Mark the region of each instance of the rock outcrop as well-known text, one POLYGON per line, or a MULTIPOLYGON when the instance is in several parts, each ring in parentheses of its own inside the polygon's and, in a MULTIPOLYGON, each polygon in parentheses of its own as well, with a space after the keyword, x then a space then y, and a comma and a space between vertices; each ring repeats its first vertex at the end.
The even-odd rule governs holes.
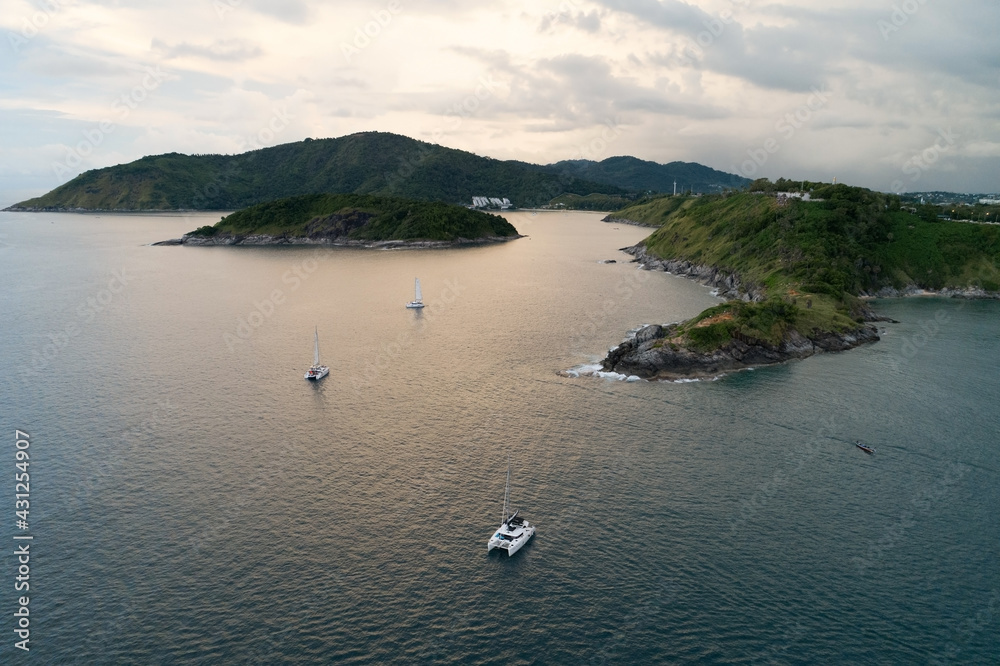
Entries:
POLYGON ((746 283, 738 274, 722 270, 717 267, 693 263, 689 261, 676 259, 664 260, 649 254, 645 246, 641 243, 632 247, 622 248, 622 251, 633 256, 636 263, 648 270, 659 270, 692 279, 718 290, 718 296, 728 300, 742 300, 750 302, 759 302, 764 300, 766 296, 763 286, 746 283))
POLYGON ((712 377, 741 369, 778 364, 789 360, 805 358, 819 352, 845 350, 880 339, 877 330, 872 324, 861 324, 855 329, 842 333, 824 332, 808 338, 795 330, 790 330, 778 346, 761 341, 735 338, 718 348, 704 353, 673 341, 680 324, 665 325, 653 325, 644 327, 610 351, 602 363, 604 371, 637 376, 642 378, 671 380, 712 377))

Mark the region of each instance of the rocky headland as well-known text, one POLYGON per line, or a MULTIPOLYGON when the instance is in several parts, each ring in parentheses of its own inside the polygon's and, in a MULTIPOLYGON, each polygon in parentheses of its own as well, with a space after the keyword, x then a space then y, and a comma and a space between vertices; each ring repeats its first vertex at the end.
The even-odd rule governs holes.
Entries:
POLYGON ((748 368, 779 364, 790 360, 806 358, 820 352, 843 351, 867 343, 879 340, 877 328, 871 324, 860 325, 855 329, 841 333, 825 332, 808 338, 791 328, 777 344, 742 336, 733 338, 721 346, 704 352, 684 342, 680 337, 682 324, 645 326, 608 353, 601 366, 605 371, 654 380, 671 380, 709 378, 748 368))
MULTIPOLYGON (((726 327, 747 314, 738 307, 700 320, 643 327, 610 351, 601 364, 604 371, 654 380, 671 380, 709 378, 744 369, 778 364, 824 352, 844 351, 880 339, 874 321, 890 321, 859 302, 853 313, 857 321, 838 330, 813 330, 803 333, 796 328, 792 314, 787 315, 788 321, 776 322, 781 332, 777 339, 767 340, 741 333, 738 326, 726 327), (723 339, 715 344, 706 345, 688 333, 713 326, 722 327, 723 339)), ((744 280, 738 274, 684 260, 665 260, 651 255, 643 244, 621 249, 634 257, 633 261, 646 270, 660 270, 689 278, 714 288, 722 299, 745 302, 748 308, 761 307, 767 296, 763 287, 744 280)), ((793 305, 788 312, 796 311, 793 305)))

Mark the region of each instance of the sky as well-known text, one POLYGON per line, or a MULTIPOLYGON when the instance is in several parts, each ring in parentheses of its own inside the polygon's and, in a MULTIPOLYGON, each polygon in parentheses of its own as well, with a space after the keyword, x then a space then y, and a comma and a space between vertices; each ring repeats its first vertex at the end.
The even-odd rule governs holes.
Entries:
POLYGON ((346 0, 330 3, 307 0, 2 0, 0 48, 0 207, 44 193, 85 171, 166 152, 232 154, 312 137, 337 137, 363 131, 393 132, 490 157, 540 163, 628 155, 658 162, 691 161, 743 176, 844 182, 886 192, 947 191, 992 193, 1000 191, 1000 4, 993 0, 773 0, 497 0, 486 5, 452 0, 346 0))

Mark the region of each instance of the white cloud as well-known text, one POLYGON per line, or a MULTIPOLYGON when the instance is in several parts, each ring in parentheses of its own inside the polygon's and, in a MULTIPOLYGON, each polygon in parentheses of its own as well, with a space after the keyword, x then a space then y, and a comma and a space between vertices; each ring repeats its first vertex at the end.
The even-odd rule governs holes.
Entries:
POLYGON ((123 118, 116 118, 118 130, 80 168, 162 152, 232 152, 283 104, 296 116, 280 136, 281 142, 369 130, 393 131, 490 156, 547 162, 574 157, 611 123, 623 128, 594 158, 628 153, 656 161, 698 161, 726 171, 741 164, 752 149, 773 134, 782 138, 781 148, 755 175, 838 179, 883 190, 900 177, 901 158, 923 151, 939 128, 954 127, 964 137, 950 154, 920 176, 925 189, 1000 190, 1000 41, 995 38, 1000 9, 992 0, 912 3, 918 10, 894 17, 893 5, 849 0, 834 4, 809 0, 542 0, 503 0, 485 7, 455 1, 410 4, 405 0, 325 3, 308 0, 75 1, 39 17, 39 6, 25 0, 10 0, 0 23, 7 30, 0 110, 14 125, 15 142, 0 152, 0 173, 17 173, 21 185, 34 174, 38 193, 53 187, 51 168, 42 160, 24 160, 24 151, 47 155, 54 146, 74 146, 84 131, 110 115, 112 105, 140 85, 148 67, 160 68, 168 76, 123 118), (787 138, 775 127, 803 104, 815 87, 829 92, 829 100, 787 138))

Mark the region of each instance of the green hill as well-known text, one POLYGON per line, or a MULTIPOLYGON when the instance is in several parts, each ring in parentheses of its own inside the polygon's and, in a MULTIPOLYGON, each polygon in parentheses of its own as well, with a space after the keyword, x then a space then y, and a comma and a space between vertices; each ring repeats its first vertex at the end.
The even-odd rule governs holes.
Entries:
POLYGON ((320 192, 370 194, 455 203, 470 203, 473 196, 507 197, 517 206, 543 205, 559 194, 625 194, 623 188, 588 181, 564 174, 542 173, 532 165, 511 161, 501 161, 388 133, 366 132, 335 139, 312 139, 261 149, 238 155, 185 155, 174 153, 147 157, 122 165, 88 171, 43 196, 21 202, 10 209, 53 210, 83 209, 88 210, 232 210, 283 197, 320 192))
POLYGON ((674 372, 665 368, 691 362, 704 374, 727 354, 725 367, 740 367, 756 351, 759 357, 779 359, 813 352, 814 348, 842 349, 878 337, 861 323, 873 315, 857 296, 878 294, 880 290, 912 287, 973 293, 1000 291, 1000 227, 941 220, 932 213, 918 215, 900 207, 899 197, 843 185, 806 184, 813 201, 776 197, 772 183, 756 181, 749 192, 688 198, 664 197, 616 211, 612 217, 660 227, 633 251, 647 263, 662 262, 665 268, 696 275, 728 285, 736 283, 743 294, 753 294, 757 302, 734 301, 710 309, 691 320, 655 333, 659 338, 624 346, 605 363, 619 371, 674 372))
POLYGON ((225 241, 253 236, 267 236, 284 241, 288 239, 348 239, 354 241, 422 240, 447 241, 510 238, 518 237, 517 230, 502 217, 449 204, 369 195, 343 194, 310 194, 277 200, 255 205, 228 215, 215 225, 199 228, 188 235, 196 239, 225 241))
POLYGON ((1000 227, 939 220, 913 214, 900 208, 898 197, 843 185, 818 185, 810 193, 815 202, 792 198, 783 203, 767 193, 752 192, 684 199, 669 197, 618 210, 613 216, 662 227, 644 242, 648 251, 656 256, 715 266, 743 276, 744 280, 765 287, 770 295, 781 294, 791 288, 833 295, 873 293, 884 287, 901 288, 910 285, 931 289, 977 287, 996 292, 1000 283, 1000 227))

